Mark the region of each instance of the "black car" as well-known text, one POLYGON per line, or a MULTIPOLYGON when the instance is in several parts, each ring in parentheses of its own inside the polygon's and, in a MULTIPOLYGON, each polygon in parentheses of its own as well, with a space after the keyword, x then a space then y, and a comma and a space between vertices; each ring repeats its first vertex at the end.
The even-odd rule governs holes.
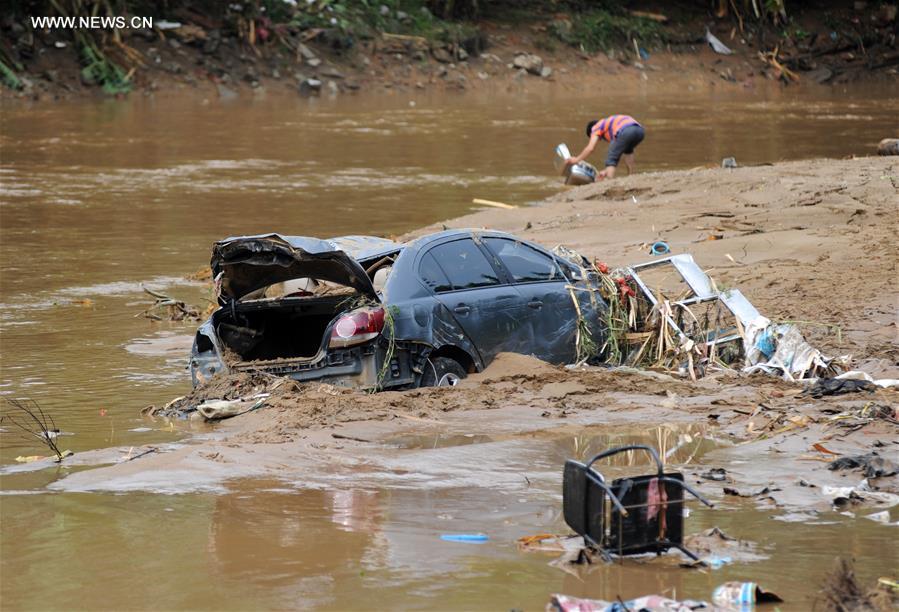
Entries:
POLYGON ((580 332, 589 334, 596 346, 602 346, 605 304, 596 290, 598 282, 574 256, 566 258, 505 233, 476 230, 448 230, 402 244, 375 237, 349 236, 325 240, 274 234, 229 238, 215 244, 211 264, 220 306, 197 332, 189 365, 194 386, 221 372, 262 371, 303 381, 320 380, 334 384, 377 389, 454 384, 471 372, 483 370, 501 351, 528 354, 551 363, 570 363, 576 360, 580 332))

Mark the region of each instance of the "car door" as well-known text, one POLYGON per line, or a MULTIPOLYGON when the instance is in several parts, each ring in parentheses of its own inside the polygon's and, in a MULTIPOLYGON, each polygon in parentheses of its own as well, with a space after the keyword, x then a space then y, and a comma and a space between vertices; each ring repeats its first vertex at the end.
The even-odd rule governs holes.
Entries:
POLYGON ((568 289, 569 282, 553 257, 549 254, 513 239, 486 236, 482 241, 508 272, 515 287, 521 295, 525 307, 523 311, 533 331, 532 345, 528 353, 551 363, 572 363, 576 354, 577 312, 568 289))
POLYGON ((520 311, 523 307, 520 293, 501 275, 470 237, 437 244, 423 255, 419 265, 419 272, 424 282, 434 291, 436 299, 444 305, 460 328, 479 352, 483 362, 487 365, 499 352, 520 352, 529 342, 530 331, 528 323, 521 320, 520 311))

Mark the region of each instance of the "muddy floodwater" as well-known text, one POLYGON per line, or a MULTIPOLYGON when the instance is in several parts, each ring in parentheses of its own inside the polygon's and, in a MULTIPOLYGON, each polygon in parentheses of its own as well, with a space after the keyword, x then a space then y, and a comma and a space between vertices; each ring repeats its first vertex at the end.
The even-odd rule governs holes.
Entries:
MULTIPOLYGON (((132 100, 5 107, 0 118, 0 395, 34 399, 55 416, 61 448, 76 452, 113 446, 184 444, 211 433, 145 421, 137 413, 145 405, 163 403, 188 390, 187 355, 196 323, 153 322, 136 315, 152 303, 142 286, 205 307, 209 288, 186 277, 208 263, 212 241, 228 236, 271 231, 325 237, 352 234, 395 235, 471 211, 473 197, 527 205, 561 190, 552 170, 552 150, 561 141, 577 151, 585 141, 582 124, 601 113, 627 112, 645 123, 648 137, 636 154, 640 172, 714 165, 731 156, 744 166, 796 159, 870 154, 896 124, 895 90, 861 85, 850 92, 828 89, 660 91, 432 96, 413 92, 305 101, 297 98, 132 100)), ((496 439, 478 430, 426 435, 412 425, 379 449, 381 464, 426 461, 457 461, 471 468, 464 482, 397 478, 390 470, 318 473, 306 480, 235 480, 222 487, 173 493, 158 483, 136 492, 72 493, 54 486, 80 466, 20 471, 14 458, 44 452, 5 426, 0 432, 0 600, 6 609, 105 608, 541 609, 551 592, 615 599, 654 593, 708 600, 714 586, 729 579, 752 579, 787 598, 785 609, 807 609, 835 556, 856 557, 860 578, 870 582, 884 568, 899 567, 896 548, 883 545, 896 529, 832 513, 809 520, 737 498, 719 499, 713 511, 694 505, 687 524, 691 532, 714 526, 755 543, 755 558, 705 573, 638 561, 603 566, 578 577, 548 565, 553 555, 519 552, 515 540, 526 535, 567 532, 561 516, 560 472, 564 460, 621 441, 658 442, 660 430, 634 424, 578 437, 561 430, 530 438, 496 439), (447 533, 484 533, 490 538, 480 545, 441 541, 447 533)), ((671 456, 672 464, 696 471, 720 443, 713 431, 689 431, 696 444, 671 456)))

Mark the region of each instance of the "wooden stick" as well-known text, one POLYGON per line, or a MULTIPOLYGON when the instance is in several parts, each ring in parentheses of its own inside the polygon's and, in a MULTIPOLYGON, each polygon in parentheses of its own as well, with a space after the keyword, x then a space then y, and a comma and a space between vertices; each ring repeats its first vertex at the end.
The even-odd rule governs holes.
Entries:
POLYGON ((410 415, 399 413, 397 413, 393 416, 397 417, 415 421, 420 422, 439 424, 443 425, 447 422, 439 420, 426 418, 410 415))
POLYGON ((360 442, 367 443, 371 443, 371 440, 366 439, 337 433, 332 433, 331 436, 335 439, 341 439, 360 442))
POLYGON ((517 206, 495 201, 487 200, 478 198, 474 198, 472 201, 473 204, 477 204, 482 205, 505 209, 514 209, 518 208, 517 206))
POLYGON ((421 36, 386 33, 386 32, 381 34, 383 38, 391 39, 412 41, 424 43, 427 43, 427 39, 421 36))
POLYGON ((655 21, 659 23, 665 23, 668 21, 668 17, 663 14, 637 10, 629 10, 628 12, 632 15, 636 17, 640 17, 648 19, 655 21))

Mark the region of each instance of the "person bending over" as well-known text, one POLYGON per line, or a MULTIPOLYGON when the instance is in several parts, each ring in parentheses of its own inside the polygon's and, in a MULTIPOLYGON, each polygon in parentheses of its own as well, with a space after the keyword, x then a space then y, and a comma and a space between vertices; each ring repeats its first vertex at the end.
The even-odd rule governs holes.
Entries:
POLYGON ((597 179, 614 178, 619 160, 623 160, 630 174, 635 171, 635 161, 634 156, 635 148, 643 141, 645 134, 643 126, 630 116, 618 114, 598 120, 590 121, 586 127, 586 134, 589 139, 588 143, 581 153, 575 157, 570 157, 566 160, 566 164, 571 165, 584 161, 594 150, 600 139, 606 140, 609 144, 604 170, 598 173, 597 179))

